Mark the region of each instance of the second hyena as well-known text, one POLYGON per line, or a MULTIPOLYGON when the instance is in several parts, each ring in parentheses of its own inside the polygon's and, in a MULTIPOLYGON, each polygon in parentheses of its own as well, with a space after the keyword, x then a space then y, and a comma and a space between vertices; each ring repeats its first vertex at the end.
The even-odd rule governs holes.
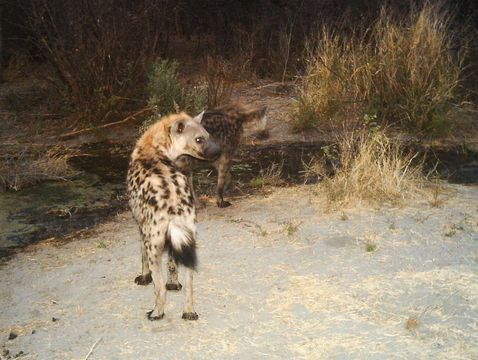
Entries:
POLYGON ((163 276, 161 262, 163 252, 169 252, 170 258, 169 268, 173 272, 170 286, 179 289, 181 285, 177 282, 176 263, 183 265, 186 270, 185 284, 186 298, 183 314, 183 319, 194 320, 199 318, 193 307, 192 282, 194 269, 196 265, 196 215, 193 194, 187 178, 174 163, 177 158, 185 155, 204 160, 213 160, 220 155, 220 147, 210 140, 210 136, 197 119, 193 119, 183 112, 163 118, 148 129, 138 141, 132 154, 127 174, 127 190, 129 197, 129 204, 139 228, 142 240, 142 257, 143 265, 142 274, 135 279, 136 284, 145 285, 153 280, 156 297, 154 308, 147 314, 150 320, 161 319, 164 315, 164 307, 166 296, 167 284, 163 276))
MULTIPOLYGON (((235 104, 229 104, 206 111, 197 116, 200 120, 202 125, 208 132, 211 136, 214 142, 218 144, 222 149, 222 153, 220 157, 212 163, 217 171, 218 177, 216 189, 216 205, 222 208, 230 206, 230 202, 224 200, 224 190, 230 185, 231 179, 230 169, 233 157, 240 143, 244 128, 244 124, 253 121, 260 121, 261 130, 265 130, 267 120, 266 115, 267 106, 258 107, 235 104)), ((177 159, 177 164, 185 171, 190 170, 196 165, 195 161, 188 156, 184 156, 177 159)), ((190 175, 190 182, 192 187, 192 179, 190 175)), ((196 203, 198 203, 197 199, 195 198, 196 203)))

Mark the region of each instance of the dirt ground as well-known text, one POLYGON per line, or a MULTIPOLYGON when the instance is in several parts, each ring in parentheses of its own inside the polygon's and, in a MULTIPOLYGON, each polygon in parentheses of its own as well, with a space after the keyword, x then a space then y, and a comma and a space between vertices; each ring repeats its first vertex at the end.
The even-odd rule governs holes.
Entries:
POLYGON ((360 209, 329 213, 321 206, 320 185, 278 188, 265 195, 236 199, 232 208, 219 209, 210 204, 199 215, 199 267, 195 279, 195 298, 199 321, 189 322, 181 319, 183 293, 168 293, 165 319, 151 323, 144 314, 153 306, 153 287, 136 286, 133 280, 140 270, 139 233, 129 213, 119 214, 115 220, 102 225, 65 244, 43 243, 31 246, 0 266, 0 334, 3 358, 46 359, 266 359, 385 359, 474 359, 478 358, 478 187, 452 186, 433 204, 427 198, 402 208, 360 209))

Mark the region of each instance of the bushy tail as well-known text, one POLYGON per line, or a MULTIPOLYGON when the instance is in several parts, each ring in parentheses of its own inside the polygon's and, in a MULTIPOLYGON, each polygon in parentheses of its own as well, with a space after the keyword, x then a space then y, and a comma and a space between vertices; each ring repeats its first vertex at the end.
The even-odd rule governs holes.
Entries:
POLYGON ((195 230, 190 228, 186 225, 173 220, 169 225, 166 240, 166 246, 168 247, 169 253, 177 263, 189 268, 195 269, 197 265, 197 260, 195 238, 195 230))
POLYGON ((240 108, 238 112, 240 117, 245 122, 258 121, 261 127, 262 125, 265 129, 265 127, 267 123, 267 119, 266 115, 267 107, 265 106, 250 106, 248 107, 244 107, 240 108))

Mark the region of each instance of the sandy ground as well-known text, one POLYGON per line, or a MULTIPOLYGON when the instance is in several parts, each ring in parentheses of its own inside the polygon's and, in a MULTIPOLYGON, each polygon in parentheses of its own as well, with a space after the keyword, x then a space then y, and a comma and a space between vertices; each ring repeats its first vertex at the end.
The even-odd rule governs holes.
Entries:
POLYGON ((145 314, 153 305, 153 287, 136 286, 133 281, 140 269, 138 231, 129 213, 120 214, 117 218, 66 244, 38 244, 15 256, 0 267, 0 335, 5 359, 16 356, 27 359, 347 359, 477 359, 478 353, 478 187, 451 186, 439 207, 433 206, 426 200, 414 202, 403 208, 367 209, 328 213, 320 206, 313 187, 278 188, 267 195, 236 199, 233 207, 222 210, 209 205, 199 216, 199 266, 195 281, 195 298, 199 321, 189 322, 181 319, 183 293, 169 293, 164 319, 154 322, 147 320, 145 314))

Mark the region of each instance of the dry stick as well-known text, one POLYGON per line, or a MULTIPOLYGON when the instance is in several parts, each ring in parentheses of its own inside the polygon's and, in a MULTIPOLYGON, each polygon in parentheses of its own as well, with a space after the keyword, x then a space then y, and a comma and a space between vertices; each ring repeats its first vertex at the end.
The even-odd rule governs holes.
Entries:
POLYGON ((102 339, 104 337, 101 337, 93 344, 88 353, 84 359, 84 360, 88 360, 88 359, 97 345, 102 339))
POLYGON ((277 81, 279 82, 274 82, 259 86, 258 86, 252 89, 257 90, 258 90, 269 87, 282 85, 285 83, 283 82, 277 81))
POLYGON ((121 124, 136 118, 138 116, 148 112, 152 110, 152 108, 151 107, 147 107, 142 109, 127 117, 122 120, 105 124, 100 126, 83 129, 75 131, 60 135, 59 137, 60 139, 67 138, 69 137, 78 135, 87 132, 99 129, 101 129, 121 124))
POLYGON ((302 0, 302 1, 293 18, 290 24, 289 32, 286 36, 287 42, 287 52, 284 64, 284 67, 282 75, 281 82, 284 83, 285 78, 289 60, 290 54, 290 45, 292 37, 292 31, 296 20, 298 15, 301 10, 304 3, 304 0, 302 0))

